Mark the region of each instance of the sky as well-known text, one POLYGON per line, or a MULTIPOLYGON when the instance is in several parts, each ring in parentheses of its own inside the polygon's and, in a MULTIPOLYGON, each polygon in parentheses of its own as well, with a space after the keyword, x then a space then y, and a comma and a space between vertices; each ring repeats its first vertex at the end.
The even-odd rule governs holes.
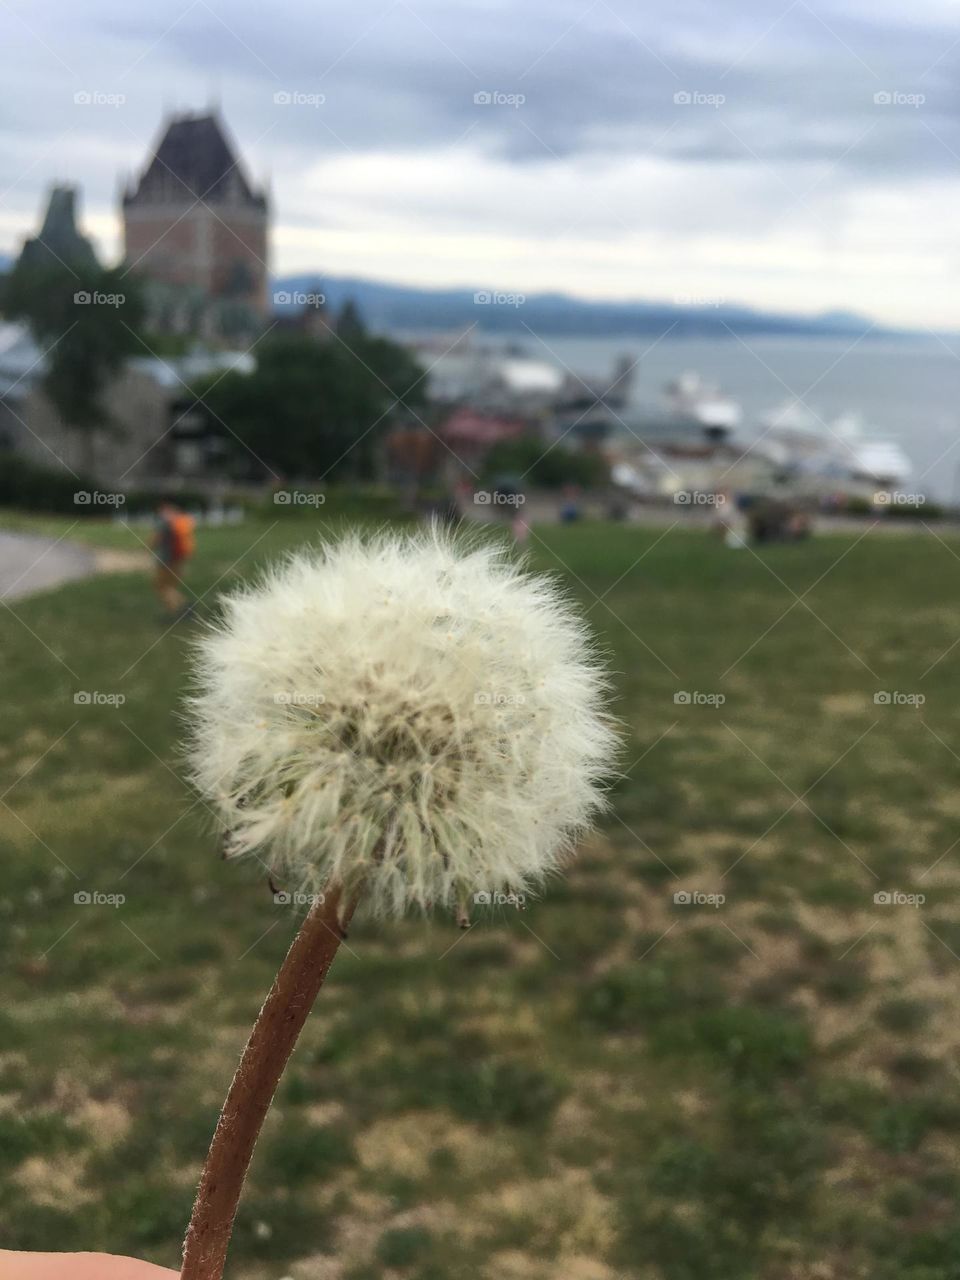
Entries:
POLYGON ((335 6, 311 0, 151 0, 149 6, 106 0, 4 0, 0 7, 0 251, 15 252, 36 224, 51 181, 81 184, 83 226, 108 261, 122 253, 117 208, 119 182, 146 164, 166 112, 218 105, 255 181, 269 181, 274 218, 270 264, 279 274, 310 270, 418 285, 486 287, 512 293, 561 292, 592 298, 735 302, 790 312, 858 311, 890 325, 960 327, 960 2, 941 0, 674 0, 656 4, 622 0, 356 0, 335 6))

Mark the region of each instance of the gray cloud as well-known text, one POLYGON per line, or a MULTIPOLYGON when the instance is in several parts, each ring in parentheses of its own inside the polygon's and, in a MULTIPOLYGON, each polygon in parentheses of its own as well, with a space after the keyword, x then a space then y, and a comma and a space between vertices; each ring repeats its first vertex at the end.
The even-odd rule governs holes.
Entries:
MULTIPOLYGON (((118 173, 143 164, 165 107, 200 106, 217 96, 256 177, 269 170, 289 221, 321 225, 350 218, 350 197, 331 191, 329 203, 304 195, 301 177, 321 162, 350 157, 447 154, 476 155, 521 175, 566 165, 584 177, 582 216, 595 231, 639 221, 672 234, 714 228, 771 226, 789 215, 818 228, 836 200, 880 182, 956 181, 960 159, 960 50, 950 9, 936 0, 921 0, 908 11, 885 0, 795 1, 778 8, 757 0, 722 6, 703 0, 638 5, 619 0, 530 0, 522 6, 497 0, 353 0, 352 5, 321 9, 313 1, 161 0, 140 12, 117 0, 93 0, 83 7, 53 0, 41 10, 22 0, 0 7, 0 37, 9 56, 0 95, 0 217, 29 229, 47 181, 58 176, 84 182, 87 210, 101 215, 113 209, 118 173), (646 156, 668 165, 676 180, 668 191, 651 192, 644 208, 613 208, 609 174, 646 156), (122 106, 75 106, 72 95, 83 88, 126 96, 122 106), (280 90, 326 95, 322 106, 277 106, 272 96, 280 90), (522 105, 474 102, 477 92, 523 95, 522 105), (922 105, 874 101, 882 93, 925 96, 922 105), (607 189, 592 196, 588 175, 605 169, 607 189)), ((471 202, 461 190, 423 198, 385 188, 378 195, 384 210, 410 211, 426 223, 471 230, 471 202)), ((483 212, 483 230, 538 218, 546 231, 569 222, 568 211, 510 209, 483 212)))
MULTIPOLYGON (((179 71, 230 82, 247 132, 270 123, 271 93, 279 86, 327 94, 322 113, 292 112, 283 122, 283 145, 375 151, 455 144, 468 131, 471 144, 518 161, 648 150, 683 161, 837 163, 840 176, 894 166, 901 171, 948 171, 955 162, 925 129, 928 124, 953 149, 960 147, 956 88, 960 59, 952 26, 924 26, 882 17, 873 23, 842 11, 816 11, 801 1, 775 24, 769 6, 739 4, 734 14, 692 1, 637 14, 618 4, 548 5, 517 9, 482 3, 453 6, 368 3, 320 19, 314 10, 290 6, 284 22, 263 9, 231 8, 232 37, 206 7, 195 10, 168 34, 156 55, 179 71), (873 96, 882 91, 925 95, 923 107, 879 110, 873 96), (474 105, 474 93, 484 90, 526 96, 522 107, 474 105), (726 99, 718 109, 678 106, 673 96, 681 91, 726 99)), ((128 37, 133 45, 148 38, 140 27, 128 37)))

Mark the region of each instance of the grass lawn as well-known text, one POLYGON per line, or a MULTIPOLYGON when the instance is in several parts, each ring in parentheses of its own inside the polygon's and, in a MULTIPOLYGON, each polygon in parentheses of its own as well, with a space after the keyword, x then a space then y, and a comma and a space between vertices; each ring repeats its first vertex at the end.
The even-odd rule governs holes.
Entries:
MULTIPOLYGON (((486 918, 462 935, 451 921, 355 924, 286 1076, 254 1162, 232 1250, 232 1280, 951 1280, 960 1276, 960 912, 960 710, 955 690, 960 647, 960 542, 924 537, 820 538, 804 546, 732 553, 700 534, 585 525, 537 530, 533 559, 564 576, 610 652, 628 742, 613 815, 541 903, 486 918), (895 893, 925 896, 922 905, 874 900, 895 893)), ((144 577, 111 574, 0 609, 3 667, 0 941, 6 997, 0 1009, 0 1242, 11 1248, 111 1249, 175 1266, 199 1168, 244 1037, 296 926, 292 908, 275 905, 257 866, 219 862, 208 816, 181 779, 177 750, 189 623, 164 634, 144 577), (125 697, 123 705, 73 703, 79 690, 125 697), (122 905, 75 904, 75 893, 125 895, 122 905)), ((314 535, 325 514, 204 532, 190 582, 212 609, 217 592, 273 554, 314 535)))

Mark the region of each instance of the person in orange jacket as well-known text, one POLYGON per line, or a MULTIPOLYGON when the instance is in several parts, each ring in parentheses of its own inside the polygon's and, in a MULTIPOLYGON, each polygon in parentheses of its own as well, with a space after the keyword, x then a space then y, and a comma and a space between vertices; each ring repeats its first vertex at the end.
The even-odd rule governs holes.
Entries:
POLYGON ((179 588, 184 585, 183 576, 186 566, 195 549, 195 526, 193 518, 181 509, 173 499, 163 499, 157 507, 157 528, 153 541, 153 549, 156 560, 154 587, 166 617, 173 621, 189 611, 188 599, 179 588))

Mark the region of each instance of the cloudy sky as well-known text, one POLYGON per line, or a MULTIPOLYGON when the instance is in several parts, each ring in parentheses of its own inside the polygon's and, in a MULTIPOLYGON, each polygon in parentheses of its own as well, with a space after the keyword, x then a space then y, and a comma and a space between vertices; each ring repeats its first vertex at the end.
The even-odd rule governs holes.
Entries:
POLYGON ((560 290, 592 298, 720 298, 791 311, 854 309, 891 323, 960 327, 960 33, 957 0, 725 0, 362 0, 322 5, 313 0, 155 0, 142 7, 120 0, 3 0, 0 11, 4 71, 0 96, 0 250, 15 251, 36 220, 50 180, 82 183, 85 227, 107 257, 120 253, 115 200, 119 177, 143 166, 166 110, 220 105, 254 178, 270 178, 274 204, 273 266, 280 272, 308 269, 430 285, 482 285, 510 291, 560 290))

